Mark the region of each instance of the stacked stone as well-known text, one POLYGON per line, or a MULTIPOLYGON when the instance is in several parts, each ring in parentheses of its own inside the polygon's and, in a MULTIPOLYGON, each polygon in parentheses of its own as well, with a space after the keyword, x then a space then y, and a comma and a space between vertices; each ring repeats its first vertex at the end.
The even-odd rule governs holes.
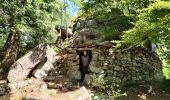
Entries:
POLYGON ((156 71, 156 70, 160 70, 161 66, 161 63, 159 59, 157 58, 155 59, 154 57, 154 60, 149 52, 141 52, 137 50, 127 50, 129 51, 119 52, 116 51, 111 54, 109 53, 107 57, 104 62, 104 67, 106 67, 106 79, 109 81, 117 83, 129 84, 134 83, 145 82, 150 80, 153 78, 156 71))
POLYGON ((79 70, 79 65, 80 63, 79 56, 76 51, 77 50, 71 50, 70 52, 69 50, 67 61, 66 68, 67 66, 67 74, 69 78, 69 79, 74 80, 80 80, 81 78, 81 74, 79 70))
MULTIPOLYGON (((102 77, 108 81, 108 82, 115 83, 121 83, 125 85, 128 84, 144 82, 148 81, 153 79, 154 76, 157 71, 161 71, 161 62, 158 56, 155 56, 150 52, 143 49, 142 50, 136 49, 132 49, 121 52, 122 51, 114 51, 106 49, 96 48, 93 50, 92 51, 92 59, 89 66, 90 73, 90 77, 92 75, 94 75, 98 77, 102 77)), ((81 78, 81 74, 79 70, 79 57, 76 51, 77 50, 72 50, 69 52, 69 56, 67 60, 67 66, 68 72, 67 74, 71 80, 78 80, 81 78)))
POLYGON ((92 59, 89 66, 90 72, 97 74, 101 74, 104 73, 103 62, 105 58, 104 57, 102 54, 102 51, 98 50, 94 50, 92 53, 92 59))

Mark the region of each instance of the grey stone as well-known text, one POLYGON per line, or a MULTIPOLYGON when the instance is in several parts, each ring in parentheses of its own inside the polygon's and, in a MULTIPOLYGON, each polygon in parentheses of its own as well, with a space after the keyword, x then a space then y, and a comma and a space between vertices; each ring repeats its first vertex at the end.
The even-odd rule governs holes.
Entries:
POLYGON ((104 66, 103 69, 106 70, 107 70, 107 66, 104 66))
POLYGON ((136 69, 134 68, 136 67, 132 66, 128 68, 130 69, 128 70, 134 71, 136 69))
POLYGON ((104 59, 105 61, 105 57, 101 56, 99 56, 99 60, 103 61, 104 59))
POLYGON ((81 87, 81 88, 75 91, 71 94, 69 96, 70 100, 92 100, 92 97, 90 96, 92 96, 85 87, 81 87))
POLYGON ((117 57, 113 56, 110 58, 114 60, 114 59, 117 57))
POLYGON ((98 76, 96 77, 100 78, 104 78, 106 74, 105 73, 101 73, 96 75, 98 76))
POLYGON ((51 62, 47 61, 43 66, 38 66, 38 68, 33 71, 33 75, 37 78, 40 79, 46 77, 48 77, 46 76, 50 73, 48 72, 54 68, 54 67, 51 62))
POLYGON ((106 62, 105 61, 104 66, 108 66, 108 63, 106 62))
POLYGON ((79 70, 69 70, 67 74, 69 78, 69 79, 74 80, 80 80, 81 78, 81 74, 79 70))
POLYGON ((39 79, 43 78, 47 76, 47 74, 44 70, 40 69, 37 69, 36 71, 35 69, 35 73, 33 73, 36 78, 39 79))
POLYGON ((113 83, 115 79, 115 78, 111 76, 106 76, 108 77, 105 77, 106 82, 111 83, 113 83))
POLYGON ((80 62, 78 61, 74 62, 72 64, 70 63, 67 64, 71 64, 73 66, 79 65, 80 62))
POLYGON ((54 81, 58 80, 58 77, 54 76, 46 76, 48 77, 44 77, 43 80, 46 82, 54 81))
POLYGON ((71 67, 71 70, 79 70, 79 65, 75 65, 71 67))
POLYGON ((113 74, 113 70, 107 70, 107 74, 111 76, 113 74))
POLYGON ((67 58, 72 58, 70 57, 76 58, 77 54, 70 54, 68 55, 69 57, 67 58))
POLYGON ((162 81, 163 79, 163 75, 162 71, 156 71, 154 75, 154 79, 158 81, 162 81))
POLYGON ((47 58, 47 61, 51 62, 53 64, 59 59, 59 55, 58 57, 57 54, 54 50, 54 49, 49 46, 47 46, 46 54, 47 58))
POLYGON ((124 78, 123 77, 122 82, 126 82, 127 80, 128 79, 124 78))
POLYGON ((74 90, 77 89, 78 86, 72 82, 65 82, 64 85, 64 87, 70 90, 74 90))
POLYGON ((93 59, 96 60, 98 59, 98 53, 94 53, 93 55, 93 59))
POLYGON ((39 91, 42 91, 43 92, 48 90, 48 87, 46 83, 42 83, 39 87, 39 91))
MULTIPOLYGON (((139 82, 146 81, 153 78, 154 76, 155 75, 156 77, 160 76, 162 75, 157 75, 157 76, 155 74, 156 71, 156 70, 161 71, 161 62, 157 61, 160 59, 153 59, 149 57, 149 53, 148 52, 144 50, 132 49, 122 52, 119 50, 114 50, 109 53, 109 49, 101 48, 95 48, 95 46, 92 50, 92 60, 89 67, 90 70, 93 75, 95 74, 97 77, 101 77, 100 76, 105 79, 106 79, 109 77, 113 84, 114 83, 121 83, 126 84, 139 82)), ((73 67, 69 67, 69 70, 74 70, 74 67, 72 66, 73 67)), ((74 66, 74 61, 74 60, 69 59, 71 60, 74 66)), ((75 70, 78 70, 77 67, 75 67, 75 70)))
POLYGON ((11 82, 16 82, 24 80, 27 78, 33 68, 44 59, 45 59, 46 55, 45 50, 46 50, 46 46, 42 44, 40 45, 39 45, 33 49, 33 50, 29 52, 25 55, 16 61, 10 68, 8 75, 8 81, 11 82))
POLYGON ((0 83, 0 96, 6 95, 7 93, 8 91, 9 93, 8 89, 9 89, 7 85, 7 81, 3 80, 1 80, 0 83))
POLYGON ((90 63, 90 65, 95 66, 96 66, 98 62, 94 60, 93 59, 90 63))
POLYGON ((0 87, 0 96, 2 96, 6 94, 7 92, 5 87, 0 87))
POLYGON ((28 85, 29 83, 25 80, 26 81, 22 81, 13 83, 9 83, 8 86, 12 89, 20 89, 28 85))
POLYGON ((98 73, 104 73, 104 70, 103 69, 92 66, 89 67, 91 72, 98 73))
POLYGON ((76 59, 79 60, 79 55, 76 55, 76 59))
POLYGON ((83 83, 86 85, 90 85, 91 83, 91 76, 89 74, 85 74, 85 77, 83 83))
POLYGON ((48 89, 59 89, 63 87, 63 85, 62 84, 50 83, 52 82, 48 83, 47 82, 48 89))
POLYGON ((135 77, 131 77, 133 78, 131 79, 136 81, 138 79, 135 77))
POLYGON ((121 83, 121 79, 120 78, 116 78, 115 81, 117 83, 121 83))
POLYGON ((118 72, 114 72, 114 76, 117 76, 118 72))
POLYGON ((121 69, 121 67, 120 66, 116 66, 115 65, 114 70, 120 71, 121 69))

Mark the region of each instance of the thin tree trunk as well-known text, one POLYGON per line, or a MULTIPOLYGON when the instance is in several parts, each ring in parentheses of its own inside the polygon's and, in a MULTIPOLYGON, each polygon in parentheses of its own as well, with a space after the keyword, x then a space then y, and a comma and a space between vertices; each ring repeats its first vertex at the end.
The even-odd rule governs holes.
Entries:
POLYGON ((20 35, 19 31, 15 31, 17 32, 10 32, 8 36, 8 38, 4 46, 3 51, 3 58, 0 62, 0 78, 6 78, 7 75, 10 67, 15 61, 17 57, 19 46, 20 35))

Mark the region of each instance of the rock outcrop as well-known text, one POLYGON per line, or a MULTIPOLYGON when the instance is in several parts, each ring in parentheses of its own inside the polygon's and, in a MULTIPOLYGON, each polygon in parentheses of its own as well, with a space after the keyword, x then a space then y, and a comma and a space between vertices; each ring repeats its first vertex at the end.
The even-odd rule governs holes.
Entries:
POLYGON ((11 67, 8 74, 8 81, 11 82, 16 82, 21 81, 27 78, 27 77, 30 73, 33 68, 44 59, 45 59, 46 55, 45 56, 46 52, 45 54, 46 46, 42 44, 40 45, 39 45, 33 49, 33 50, 29 52, 24 56, 15 62, 11 67))

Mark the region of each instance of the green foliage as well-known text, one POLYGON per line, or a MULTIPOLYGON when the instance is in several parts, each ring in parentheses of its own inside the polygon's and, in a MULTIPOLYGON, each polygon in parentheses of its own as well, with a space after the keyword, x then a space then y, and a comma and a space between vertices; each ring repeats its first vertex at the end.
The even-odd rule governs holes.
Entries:
POLYGON ((88 0, 88 2, 84 2, 83 9, 83 10, 85 13, 92 14, 96 12, 102 11, 106 11, 111 9, 112 8, 118 8, 122 10, 125 14, 137 14, 136 10, 137 11, 139 9, 146 8, 148 7, 150 3, 154 2, 155 1, 147 0, 88 0))
POLYGON ((59 19, 59 9, 60 7, 58 2, 56 1, 55 0, 46 2, 47 1, 35 1, 33 5, 30 1, 28 1, 26 6, 24 7, 22 7, 19 1, 13 0, 10 1, 6 0, 1 0, 1 7, 2 15, 0 21, 1 25, 3 25, 7 28, 2 28, 2 33, 0 34, 7 34, 11 31, 13 31, 18 30, 22 32, 23 37, 27 38, 26 39, 22 38, 23 39, 22 43, 23 42, 27 44, 27 42, 32 42, 32 45, 36 45, 40 43, 45 42, 45 38, 46 39, 48 34, 50 34, 54 33, 53 28, 54 25, 59 22, 58 17, 59 19))
MULTIPOLYGON (((170 79, 170 67, 169 62, 165 61, 167 60, 165 58, 163 61, 164 68, 163 66, 163 74, 165 78, 166 79, 170 79)), ((169 60, 168 59, 168 61, 169 61, 169 60)))
MULTIPOLYGON (((170 64, 170 44, 170 24, 169 26, 170 20, 170 2, 168 1, 160 1, 158 0, 158 1, 149 6, 148 8, 142 9, 139 11, 138 20, 133 28, 127 31, 125 31, 125 33, 123 36, 123 43, 132 45, 137 46, 142 46, 144 47, 147 42, 150 41, 156 45, 158 49, 160 57, 165 61, 166 61, 166 65, 165 63, 163 63, 164 65, 162 66, 168 67, 166 66, 170 64)), ((167 71, 165 71, 166 68, 165 67, 164 71, 165 76, 167 76, 167 71)))
POLYGON ((122 47, 122 46, 130 48, 131 47, 137 46, 144 47, 149 43, 153 43, 157 46, 160 57, 165 61, 167 62, 162 66, 165 66, 164 71, 166 77, 169 77, 169 73, 170 57, 170 23, 170 1, 168 0, 89 0, 86 2, 84 2, 82 9, 82 16, 89 17, 95 19, 99 22, 98 26, 94 27, 94 29, 102 33, 103 39, 106 40, 119 40, 122 38, 121 42, 116 46, 118 47, 122 47))
POLYGON ((132 14, 137 14, 137 12, 136 11, 143 8, 148 8, 146 7, 150 6, 148 5, 154 1, 148 0, 120 0, 120 4, 122 9, 123 9, 125 13, 132 14))
POLYGON ((62 50, 60 48, 56 47, 55 46, 54 50, 57 54, 58 53, 62 50))
POLYGON ((84 0, 70 0, 70 1, 75 3, 78 7, 81 7, 84 0))
POLYGON ((102 89, 106 88, 105 87, 105 80, 102 78, 97 78, 94 74, 92 77, 93 83, 92 81, 92 86, 95 87, 102 89))
POLYGON ((135 21, 135 16, 131 15, 128 15, 124 14, 123 10, 119 6, 119 2, 115 0, 89 0, 89 1, 84 3, 82 9, 82 15, 80 16, 83 16, 95 19, 98 23, 99 24, 94 27, 94 30, 99 31, 97 32, 102 33, 103 39, 104 40, 120 40, 121 38, 122 32, 129 29, 134 25, 131 23, 135 21))
POLYGON ((108 81, 101 77, 96 77, 95 74, 92 78, 93 82, 92 80, 92 87, 96 89, 96 92, 93 98, 95 100, 95 97, 98 97, 99 99, 100 100, 106 99, 111 100, 113 100, 117 97, 124 95, 126 95, 124 92, 123 94, 121 90, 120 90, 118 85, 113 83, 110 84, 108 81))
POLYGON ((169 35, 170 31, 169 22, 170 24, 170 5, 169 7, 170 2, 166 2, 160 1, 155 3, 148 8, 144 9, 139 12, 141 12, 139 16, 138 15, 138 20, 135 25, 135 27, 130 30, 125 32, 126 33, 123 37, 126 43, 139 44, 145 41, 145 37, 149 37, 146 39, 148 39, 159 46, 164 47, 169 47, 169 45, 168 43, 170 39, 169 35), (130 40, 132 41, 129 41, 130 40))
POLYGON ((27 2, 25 6, 22 6, 20 0, 0 0, 0 45, 0 49, 4 44, 8 36, 9 32, 18 30, 19 31, 23 34, 21 34, 20 48, 21 50, 19 51, 25 52, 30 49, 34 48, 35 46, 36 45, 40 43, 55 43, 56 38, 57 40, 56 32, 54 28, 56 24, 60 24, 61 22, 61 14, 64 20, 65 17, 63 13, 65 12, 60 10, 64 8, 64 4, 63 1, 59 0, 27 0, 27 2))
POLYGON ((138 16, 138 20, 135 24, 135 27, 130 30, 126 31, 125 33, 127 33, 123 36, 123 40, 127 43, 137 44, 141 44, 144 41, 146 41, 145 38, 148 39, 154 43, 159 44, 166 43, 165 41, 169 40, 169 36, 168 36, 170 31, 169 30, 169 26, 170 18, 169 20, 170 12, 170 5, 169 7, 170 2, 166 2, 160 1, 155 3, 148 8, 144 9, 140 11, 140 15, 138 16), (130 40, 132 41, 129 41, 130 40))
POLYGON ((165 77, 165 79, 170 79, 170 67, 165 67, 164 65, 163 70, 163 74, 165 77))
POLYGON ((0 34, 0 48, 3 47, 4 44, 6 39, 7 39, 7 35, 5 34, 0 34))

